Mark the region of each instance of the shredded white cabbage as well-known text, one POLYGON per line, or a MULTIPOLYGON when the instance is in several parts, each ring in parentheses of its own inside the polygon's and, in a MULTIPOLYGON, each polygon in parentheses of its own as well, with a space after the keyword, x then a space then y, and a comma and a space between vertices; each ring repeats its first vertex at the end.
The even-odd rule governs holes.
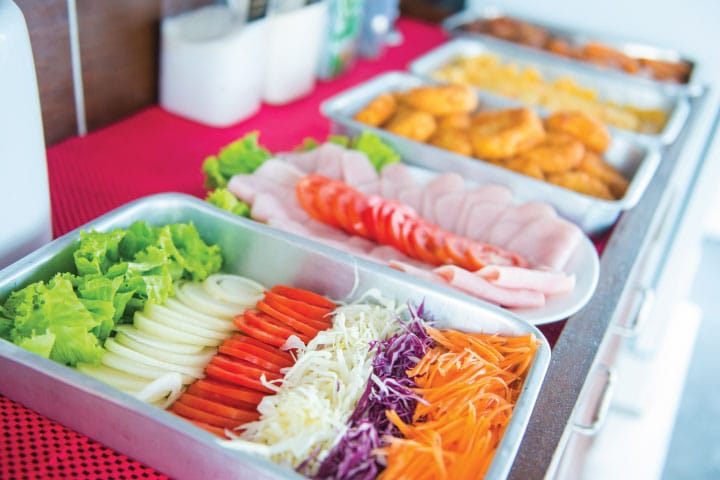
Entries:
POLYGON ((369 292, 360 302, 340 307, 333 313, 333 327, 321 332, 305 347, 298 352, 297 362, 288 371, 276 395, 265 396, 257 409, 262 414, 258 421, 243 425, 244 431, 237 440, 228 440, 227 447, 263 453, 274 461, 294 468, 311 456, 321 461, 344 434, 348 420, 365 389, 372 370, 372 354, 369 347, 372 342, 384 339, 397 332, 399 327, 397 320, 399 310, 393 302, 383 298, 376 292, 369 292), (265 444, 267 448, 249 448, 250 442, 265 444), (374 300, 374 304, 366 303, 368 298, 374 300))

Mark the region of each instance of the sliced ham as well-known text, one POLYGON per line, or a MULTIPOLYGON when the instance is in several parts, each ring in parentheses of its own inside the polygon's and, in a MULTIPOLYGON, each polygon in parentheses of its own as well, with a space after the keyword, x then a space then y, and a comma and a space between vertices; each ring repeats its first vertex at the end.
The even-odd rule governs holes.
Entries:
POLYGON ((232 177, 228 182, 227 189, 242 201, 251 204, 253 203, 256 195, 260 192, 268 193, 278 198, 295 198, 294 188, 274 181, 264 176, 260 176, 255 174, 239 174, 232 177))
POLYGON ((575 285, 575 275, 562 272, 537 270, 510 266, 487 266, 474 273, 480 276, 492 284, 500 287, 529 289, 541 292, 546 295, 556 295, 571 292, 575 285))
POLYGON ((465 230, 459 233, 469 238, 483 242, 492 243, 489 239, 489 233, 500 217, 506 212, 509 207, 503 204, 487 202, 477 202, 472 207, 465 223, 465 230))
POLYGON ((398 191, 397 196, 397 200, 402 203, 411 208, 416 212, 420 211, 422 207, 422 197, 423 187, 417 186, 410 187, 404 188, 398 191))
POLYGON ((345 150, 340 159, 342 175, 341 179, 347 184, 356 188, 362 185, 369 183, 377 182, 379 178, 378 174, 366 155, 362 152, 351 150, 345 150))
POLYGON ((459 233, 465 231, 467 222, 470 221, 472 208, 477 203, 494 203, 511 206, 513 201, 513 197, 512 192, 507 188, 502 186, 491 184, 476 187, 467 191, 464 201, 459 211, 454 233, 459 233))
POLYGON ((583 236, 582 232, 576 225, 559 218, 539 218, 530 222, 507 243, 506 248, 525 256, 537 267, 543 266, 557 271, 563 270, 568 261, 576 250, 583 236))
POLYGON ((466 192, 462 192, 448 193, 437 198, 434 207, 434 215, 438 226, 447 231, 452 232, 456 232, 456 226, 461 208, 465 200, 466 192))
POLYGON ((407 165, 400 163, 394 163, 385 166, 380 173, 380 195, 387 199, 397 199, 398 192, 403 189, 418 186, 414 178, 410 169, 407 165))
POLYGON ((456 173, 452 172, 450 173, 444 173, 436 176, 429 182, 425 186, 422 192, 421 199, 421 207, 418 213, 429 222, 438 224, 435 212, 435 206, 439 198, 448 194, 465 191, 465 182, 462 176, 456 173))
POLYGON ((266 222, 272 218, 278 220, 287 219, 299 222, 303 222, 310 218, 308 215, 295 201, 289 201, 285 198, 281 199, 269 193, 263 192, 258 192, 255 196, 251 208, 251 217, 257 221, 266 222))
POLYGON ((270 158, 257 168, 252 176, 264 178, 276 184, 288 187, 290 189, 294 189, 295 185, 306 173, 285 161, 274 158, 270 158))
POLYGON ((315 170, 314 172, 329 178, 338 179, 343 179, 343 168, 341 159, 347 150, 342 146, 330 143, 326 143, 316 149, 318 153, 318 158, 315 170))
POLYGON ((545 306, 545 296, 540 292, 528 289, 514 289, 502 287, 494 285, 483 278, 457 266, 451 265, 434 268, 433 272, 439 275, 447 281, 450 285, 471 295, 486 301, 509 308, 539 308, 545 306))
POLYGON ((505 247, 529 223, 537 219, 544 218, 553 219, 557 217, 557 214, 551 206, 541 203, 532 202, 510 207, 499 217, 489 231, 486 241, 496 245, 505 247))

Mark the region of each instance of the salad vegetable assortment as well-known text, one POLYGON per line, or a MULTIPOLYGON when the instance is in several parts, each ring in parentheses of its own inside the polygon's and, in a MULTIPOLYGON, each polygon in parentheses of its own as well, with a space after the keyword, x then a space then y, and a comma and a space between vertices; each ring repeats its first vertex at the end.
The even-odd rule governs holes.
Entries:
POLYGON ((111 232, 83 232, 73 256, 77 272, 58 274, 46 283, 38 282, 12 293, 2 306, 3 337, 171 412, 220 437, 219 444, 270 459, 312 478, 395 478, 413 470, 413 477, 454 478, 470 471, 476 475, 486 471, 509 420, 539 341, 531 335, 516 337, 464 333, 433 328, 422 306, 400 305, 373 289, 353 303, 341 304, 310 291, 287 285, 265 286, 247 277, 219 272, 223 260, 218 247, 204 243, 192 223, 156 227, 140 222, 111 232))

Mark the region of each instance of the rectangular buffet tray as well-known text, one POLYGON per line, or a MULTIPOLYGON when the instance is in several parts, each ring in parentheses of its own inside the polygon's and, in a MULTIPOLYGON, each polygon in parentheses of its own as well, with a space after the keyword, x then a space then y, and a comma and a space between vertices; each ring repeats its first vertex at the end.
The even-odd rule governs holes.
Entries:
MULTIPOLYGON (((682 92, 657 83, 653 84, 640 79, 624 76, 619 77, 606 71, 590 71, 578 67, 577 62, 569 63, 558 57, 550 55, 541 55, 536 50, 520 49, 506 42, 464 37, 452 40, 430 51, 413 61, 409 66, 411 73, 430 79, 435 71, 459 58, 469 58, 481 55, 492 55, 504 63, 509 62, 519 68, 531 68, 538 72, 546 81, 553 81, 564 78, 571 78, 583 89, 592 89, 600 100, 611 102, 618 105, 630 105, 636 108, 663 111, 667 116, 667 120, 662 130, 657 133, 646 133, 617 128, 610 126, 611 132, 637 137, 644 141, 668 144, 674 142, 689 116, 689 102, 686 95, 682 92)), ((515 105, 524 105, 518 100, 477 88, 481 102, 497 102, 502 99, 515 105)), ((538 107, 538 111, 548 112, 546 108, 538 107)))
POLYGON ((601 73, 608 73, 627 78, 641 79, 649 84, 657 84, 683 91, 692 96, 696 96, 702 93, 702 87, 697 81, 699 66, 696 61, 676 49, 663 46, 653 45, 647 42, 612 34, 579 30, 570 26, 557 24, 536 18, 495 5, 489 5, 483 1, 471 1, 466 3, 466 8, 444 19, 442 23, 443 28, 450 34, 457 37, 475 37, 508 44, 524 50, 530 50, 542 56, 550 56, 578 67, 601 73), (591 43, 598 43, 612 48, 630 57, 688 64, 690 73, 686 83, 680 84, 627 73, 571 58, 563 57, 546 50, 503 39, 488 33, 468 30, 462 27, 472 23, 495 19, 502 17, 507 17, 545 30, 552 38, 561 39, 570 45, 579 47, 591 43))
MULTIPOLYGON (((660 157, 658 150, 653 144, 641 141, 635 137, 618 132, 613 132, 612 143, 603 157, 629 180, 629 188, 622 199, 611 201, 590 197, 486 162, 413 140, 355 121, 352 117, 371 100, 384 92, 404 91, 417 86, 437 82, 415 75, 402 72, 389 72, 375 77, 364 83, 343 92, 325 101, 321 107, 323 114, 332 120, 334 133, 356 135, 365 130, 371 131, 383 139, 400 153, 404 162, 436 171, 453 171, 478 184, 499 183, 512 189, 518 201, 540 201, 552 204, 561 215, 577 224, 586 232, 591 234, 600 233, 611 226, 622 211, 632 208, 639 200, 658 166, 660 157)), ((512 106, 506 99, 495 97, 481 98, 481 108, 508 108, 512 106)))
MULTIPOLYGON (((317 244, 304 239, 228 213, 188 195, 168 193, 143 198, 119 208, 55 240, 0 272, 0 301, 4 301, 11 292, 35 281, 49 279, 57 272, 74 271, 72 253, 78 242, 81 230, 107 231, 128 226, 138 219, 156 225, 192 221, 206 242, 220 245, 223 253, 223 271, 247 276, 265 285, 288 284, 313 290, 336 300, 353 301, 371 289, 377 289, 386 297, 416 305, 422 302, 440 327, 516 335, 532 333, 540 340, 540 345, 509 424, 486 478, 506 478, 522 438, 549 363, 550 348, 539 330, 506 311, 449 291, 439 291, 431 284, 317 244)), ((172 414, 134 398, 75 370, 38 356, 0 338, 0 394, 20 403, 164 473, 178 479, 217 478, 301 478, 296 472, 261 458, 223 446, 215 436, 172 414)))

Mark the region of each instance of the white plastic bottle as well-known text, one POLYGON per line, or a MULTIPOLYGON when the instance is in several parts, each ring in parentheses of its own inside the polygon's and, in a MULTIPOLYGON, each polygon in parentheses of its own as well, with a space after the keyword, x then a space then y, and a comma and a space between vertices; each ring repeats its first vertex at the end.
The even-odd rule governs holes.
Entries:
POLYGON ((30 41, 25 21, 21 11, 12 0, 0 0, 0 269, 50 241, 52 234, 47 166, 41 113, 37 83, 30 41))

